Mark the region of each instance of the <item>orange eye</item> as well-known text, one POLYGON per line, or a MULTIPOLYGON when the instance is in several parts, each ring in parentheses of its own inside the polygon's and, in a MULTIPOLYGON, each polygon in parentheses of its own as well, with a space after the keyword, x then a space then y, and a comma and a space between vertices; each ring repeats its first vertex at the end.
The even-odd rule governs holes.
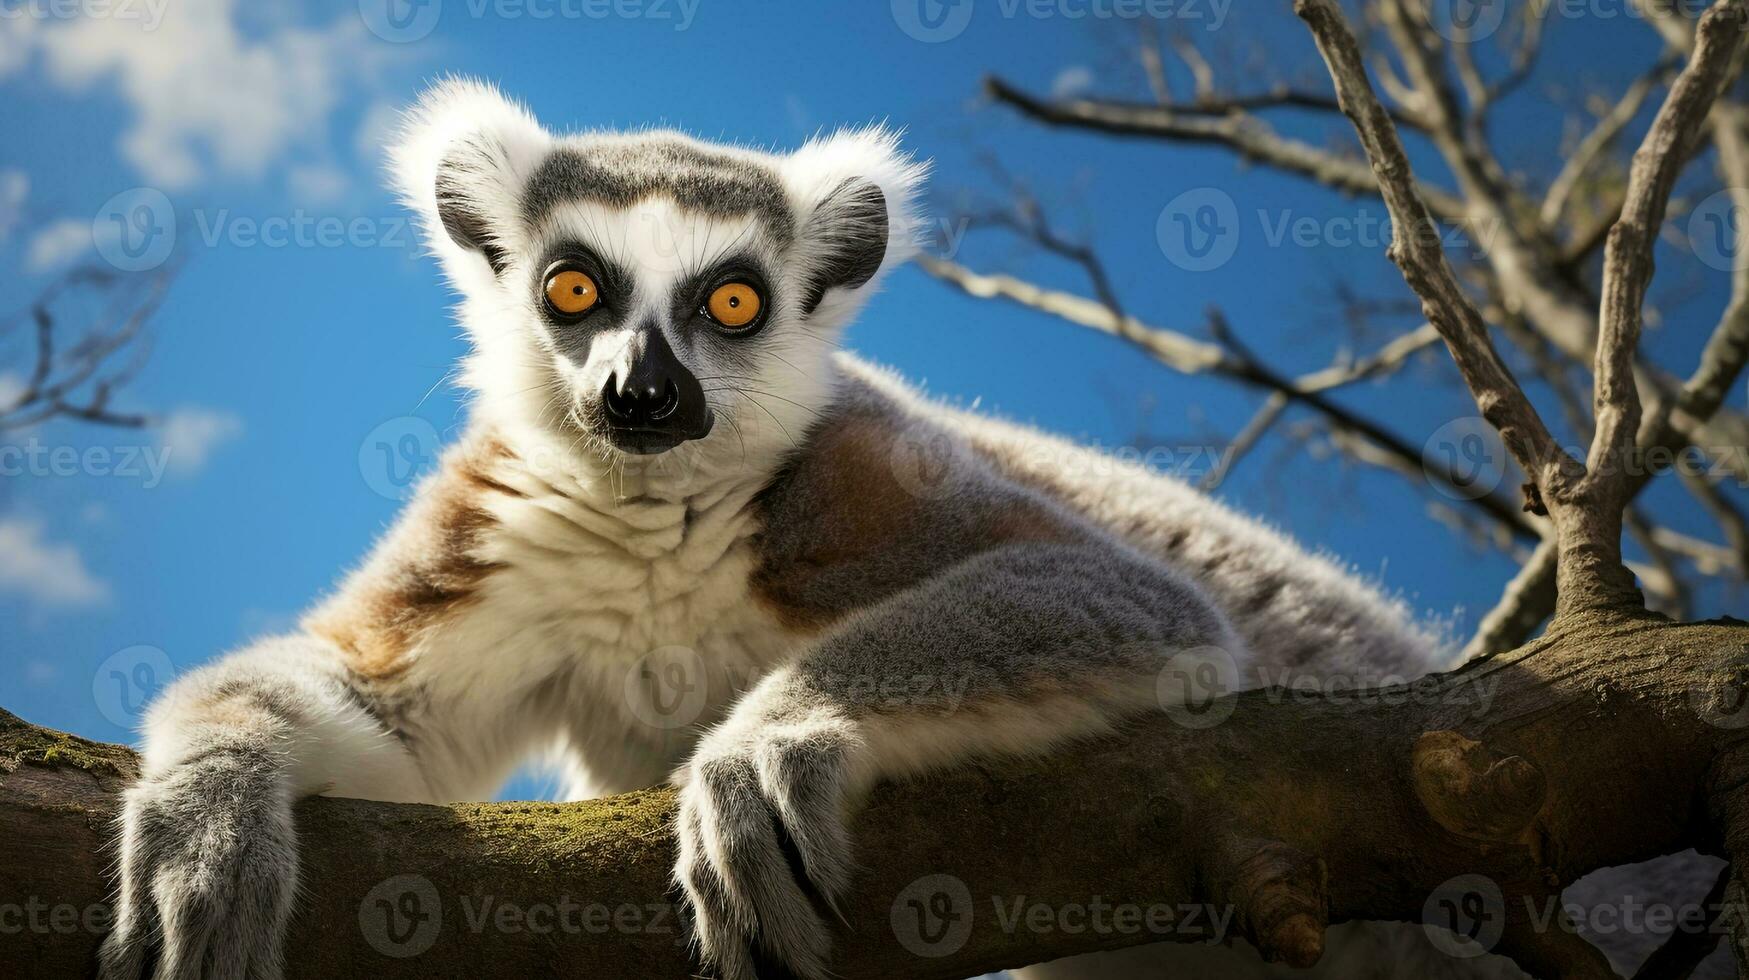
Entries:
POLYGON ((599 299, 598 289, 593 279, 585 273, 574 270, 564 270, 550 276, 546 284, 546 299, 553 309, 562 314, 569 316, 581 315, 595 306, 599 299))
POLYGON ((755 288, 745 283, 731 282, 718 287, 710 295, 706 306, 710 316, 725 327, 738 328, 752 323, 758 316, 762 307, 762 298, 755 288))

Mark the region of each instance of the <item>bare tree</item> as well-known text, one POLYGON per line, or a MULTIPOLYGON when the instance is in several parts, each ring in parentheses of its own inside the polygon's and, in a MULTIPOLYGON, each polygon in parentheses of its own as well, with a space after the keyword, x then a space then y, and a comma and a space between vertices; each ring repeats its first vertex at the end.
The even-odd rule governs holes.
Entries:
MULTIPOLYGON (((1592 367, 1606 318, 1597 309, 1610 287, 1602 254, 1627 198, 1628 163, 1614 152, 1657 90, 1668 86, 1694 43, 1693 24, 1671 0, 1633 0, 1669 48, 1617 95, 1590 99, 1592 113, 1545 176, 1510 174, 1489 142, 1489 123, 1503 102, 1523 87, 1542 47, 1551 3, 1510 5, 1511 17, 1492 37, 1504 47, 1502 74, 1489 79, 1478 65, 1481 44, 1456 23, 1439 23, 1428 0, 1366 0, 1361 11, 1378 44, 1367 58, 1390 101, 1381 107, 1395 125, 1425 139, 1453 175, 1455 188, 1416 184, 1434 227, 1467 233, 1453 273, 1487 329, 1510 345, 1507 354, 1555 394, 1568 429, 1587 439, 1598 422, 1573 379, 1592 367)), ((1439 519, 1521 556, 1523 568, 1471 638, 1467 654, 1498 652, 1523 643, 1556 610, 1556 554, 1542 501, 1519 502, 1472 486, 1446 462, 1428 457, 1414 442, 1328 396, 1338 388, 1391 375, 1439 338, 1433 323, 1414 324, 1367 353, 1298 379, 1273 370, 1243 346, 1218 310, 1207 315, 1207 339, 1127 316, 1095 251, 1050 227, 1039 202, 1015 184, 1008 209, 978 209, 961 215, 974 226, 1004 228, 1087 271, 1092 296, 1081 296, 942 258, 924 258, 928 272, 970 294, 1028 306, 1073 324, 1118 335, 1174 371, 1220 376, 1266 393, 1253 418, 1230 438, 1230 459, 1241 459, 1298 404, 1316 414, 1333 444, 1354 458, 1404 476, 1411 488, 1446 491, 1432 501, 1439 519)), ((1158 142, 1218 146, 1249 162, 1365 198, 1387 193, 1366 156, 1284 136, 1266 118, 1273 111, 1330 116, 1333 135, 1342 124, 1337 100, 1308 86, 1282 82, 1233 92, 1221 86, 1209 56, 1183 37, 1163 39, 1150 27, 1129 50, 1150 98, 1042 98, 996 74, 984 86, 990 101, 1048 127, 1158 142), (1169 57, 1182 62, 1192 90, 1178 96, 1167 74, 1169 57)), ((1659 464, 1689 450, 1708 456, 1707 473, 1728 472, 1731 484, 1749 485, 1749 469, 1739 447, 1749 444, 1749 418, 1720 407, 1729 383, 1713 372, 1684 381, 1636 359, 1631 369, 1646 403, 1631 502, 1659 464)), ((1632 566, 1659 609, 1683 617, 1694 578, 1748 581, 1741 510, 1718 478, 1690 472, 1682 484, 1718 523, 1722 543, 1673 532, 1637 502, 1626 513, 1627 528, 1648 559, 1632 566)), ((1667 178, 1711 144, 1718 178, 1737 209, 1749 206, 1749 104, 1731 91, 1711 105, 1696 144, 1685 148, 1667 178)), ((1736 257, 1731 299, 1713 339, 1726 366, 1740 362, 1749 327, 1749 223, 1739 223, 1727 252, 1736 257)), ((1727 65, 1722 83, 1739 77, 1741 58, 1727 65)))
POLYGON ((0 320, 0 355, 18 369, 7 368, 0 373, 19 380, 0 391, 0 432, 25 428, 61 417, 109 426, 142 427, 152 421, 150 415, 116 410, 112 403, 115 394, 138 375, 150 350, 146 329, 161 304, 173 275, 166 270, 143 274, 122 273, 102 266, 90 265, 74 268, 47 287, 27 308, 0 320))
MULTIPOLYGON (((1721 398, 1749 355, 1735 301, 1688 379, 1663 379, 1636 359, 1652 248, 1678 172, 1707 137, 1722 146, 1721 120, 1736 111, 1723 92, 1749 40, 1749 0, 1722 0, 1699 21, 1666 24, 1684 55, 1611 209, 1596 303, 1580 304, 1575 282, 1517 283, 1528 324, 1568 358, 1546 316, 1588 320, 1594 390, 1595 433, 1583 460, 1564 452, 1497 350, 1484 315, 1440 246, 1435 223, 1509 205, 1465 202, 1454 218, 1413 177, 1397 128, 1415 126, 1456 148, 1477 138, 1438 93, 1433 46, 1406 31, 1403 0, 1383 0, 1382 24, 1404 47, 1405 82, 1378 68, 1380 85, 1399 96, 1393 113, 1376 96, 1360 44, 1334 0, 1295 0, 1334 82, 1334 99, 1306 93, 1301 100, 1342 112, 1359 135, 1366 163, 1318 170, 1368 182, 1395 220, 1391 254, 1474 397, 1524 471, 1538 545, 1513 605, 1528 609, 1544 565, 1553 583, 1552 623, 1540 638, 1409 686, 1323 695, 1260 689, 1218 701, 1222 724, 1190 726, 1162 716, 1114 738, 1074 745, 1052 757, 880 787, 853 827, 866 866, 845 907, 836 967, 844 977, 952 977, 1162 938, 1151 932, 1004 929, 1000 915, 964 915, 964 941, 924 956, 896 937, 899 909, 925 875, 952 875, 969 895, 1100 896, 1112 904, 1200 903, 1233 910, 1232 929, 1265 956, 1302 966, 1321 957, 1327 925, 1347 920, 1414 920, 1455 880, 1483 879, 1493 891, 1494 948, 1540 977, 1613 977, 1605 957, 1570 928, 1558 903, 1563 888, 1588 872, 1690 848, 1731 861, 1713 896, 1741 968, 1749 971, 1749 909, 1742 883, 1749 859, 1748 625, 1736 620, 1683 624, 1647 610, 1621 555, 1626 508, 1649 478, 1635 454, 1712 432, 1721 398)), ((692 968, 670 905, 673 793, 658 789, 589 803, 402 806, 316 798, 297 814, 307 873, 294 929, 294 975, 686 976, 692 968), (561 936, 528 928, 480 927, 483 895, 522 909, 565 896, 608 910, 603 927, 561 936), (372 910, 413 897, 404 936, 372 931, 372 910)), ((99 936, 77 918, 109 894, 102 848, 119 789, 136 769, 132 753, 37 728, 0 712, 0 878, 8 892, 74 910, 72 928, 0 932, 0 958, 58 976, 87 970, 99 936)), ((974 295, 1005 296, 1139 342, 1167 363, 1228 375, 1303 404, 1323 380, 1261 374, 1250 354, 1145 326, 1107 305, 936 263, 974 295)), ((1719 933, 1678 931, 1641 974, 1684 977, 1719 933)), ((1517 263, 1556 256, 1523 232, 1518 255, 1491 272, 1499 284, 1528 276, 1517 263)), ((1516 195, 1479 159, 1465 182, 1516 195)), ((1501 84, 1465 83, 1472 106, 1499 99, 1501 84)), ((1207 930, 1185 927, 1174 938, 1208 939, 1207 930)))

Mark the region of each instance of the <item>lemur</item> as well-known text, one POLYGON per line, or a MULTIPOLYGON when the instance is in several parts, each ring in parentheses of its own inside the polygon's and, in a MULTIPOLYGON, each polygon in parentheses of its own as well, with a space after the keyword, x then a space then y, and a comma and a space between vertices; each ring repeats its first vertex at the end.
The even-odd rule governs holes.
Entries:
POLYGON ((457 292, 471 346, 461 376, 471 398, 467 428, 364 562, 289 635, 263 641, 182 676, 152 706, 144 723, 143 772, 122 807, 117 918, 100 954, 103 977, 277 978, 300 864, 292 803, 311 794, 426 803, 486 799, 529 757, 558 747, 576 799, 670 783, 678 788, 676 883, 684 893, 697 954, 708 970, 739 980, 767 961, 804 978, 828 975, 830 950, 822 909, 855 885, 846 818, 874 783, 982 760, 1038 752, 1160 709, 1161 666, 1184 651, 1214 650, 1249 677, 1264 669, 1414 677, 1444 663, 1441 639, 1369 582, 1174 479, 1030 429, 939 404, 841 349, 844 330, 887 272, 919 246, 921 166, 882 127, 840 131, 783 154, 704 142, 669 131, 554 135, 489 84, 450 79, 412 107, 390 155, 392 175, 457 292), (684 724, 667 722, 659 679, 676 666, 695 673, 697 702, 684 724))

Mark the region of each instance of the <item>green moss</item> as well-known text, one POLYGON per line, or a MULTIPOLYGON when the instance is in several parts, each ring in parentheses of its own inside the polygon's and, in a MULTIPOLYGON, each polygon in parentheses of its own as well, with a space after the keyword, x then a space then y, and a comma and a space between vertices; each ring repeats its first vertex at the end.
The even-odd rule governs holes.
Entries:
POLYGON ((9 771, 24 763, 61 768, 74 768, 100 775, 131 776, 138 770, 134 753, 125 747, 89 741, 64 733, 32 725, 0 708, 0 771, 9 771))
POLYGON ((564 855, 587 855, 591 865, 628 867, 651 862, 665 865, 672 842, 673 790, 656 788, 605 799, 571 803, 473 804, 444 808, 460 821, 471 853, 490 856, 493 860, 538 867, 549 861, 566 859, 564 855))

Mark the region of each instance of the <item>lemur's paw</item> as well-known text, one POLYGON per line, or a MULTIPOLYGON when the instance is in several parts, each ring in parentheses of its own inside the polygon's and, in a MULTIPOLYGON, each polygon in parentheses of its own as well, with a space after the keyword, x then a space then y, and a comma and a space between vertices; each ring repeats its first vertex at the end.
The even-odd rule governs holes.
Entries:
POLYGON ((134 785, 125 795, 120 844, 120 885, 113 928, 100 950, 101 980, 136 980, 148 976, 181 980, 278 980, 282 975, 282 941, 295 887, 297 855, 289 800, 275 759, 266 752, 215 751, 134 785))
POLYGON ((823 732, 738 738, 732 728, 709 737, 682 773, 678 830, 680 846, 676 877, 690 904, 694 936, 702 960, 727 980, 749 980, 757 974, 766 980, 787 973, 810 979, 825 976, 830 937, 825 915, 837 915, 836 903, 846 890, 853 867, 842 807, 847 755, 841 741, 823 732))

